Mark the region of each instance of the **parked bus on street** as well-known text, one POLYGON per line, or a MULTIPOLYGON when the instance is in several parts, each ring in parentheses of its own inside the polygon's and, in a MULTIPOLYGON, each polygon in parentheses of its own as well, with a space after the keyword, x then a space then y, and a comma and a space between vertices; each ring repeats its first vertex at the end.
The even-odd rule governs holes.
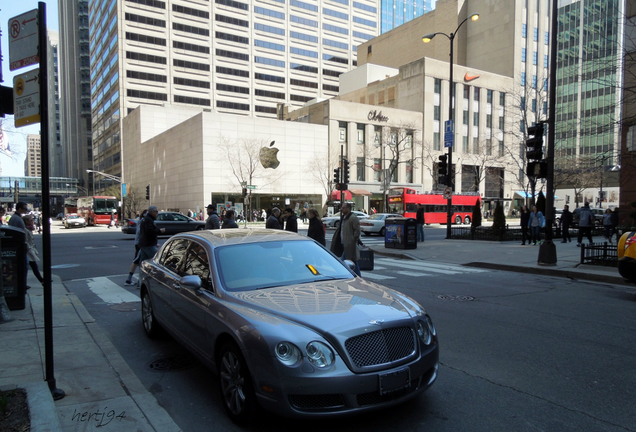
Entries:
POLYGON ((86 197, 79 197, 77 200, 77 213, 85 219, 87 225, 109 225, 111 220, 111 214, 117 211, 118 201, 116 197, 112 196, 88 196, 86 197))
MULTIPOLYGON (((419 193, 415 190, 410 188, 391 188, 388 193, 388 201, 389 213, 401 215, 408 218, 416 218, 417 204, 421 204, 425 210, 425 218, 426 224, 436 223, 443 224, 447 223, 447 200, 442 193, 419 193)), ((455 194, 452 195, 452 208, 453 214, 451 219, 453 223, 458 224, 465 223, 470 225, 472 218, 472 213, 475 203, 478 202, 481 208, 481 196, 477 193, 471 193, 455 194)))

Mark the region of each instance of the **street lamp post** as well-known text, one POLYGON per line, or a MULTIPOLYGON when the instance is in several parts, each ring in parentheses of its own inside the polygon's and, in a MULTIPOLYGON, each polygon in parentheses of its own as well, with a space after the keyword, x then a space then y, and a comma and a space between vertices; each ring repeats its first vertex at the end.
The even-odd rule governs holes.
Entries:
MULTIPOLYGON (((453 74, 454 52, 454 47, 453 42, 456 35, 461 26, 469 20, 476 21, 479 19, 479 14, 475 13, 469 17, 464 19, 458 26, 454 32, 450 33, 450 35, 442 32, 437 32, 426 35, 422 37, 422 41, 426 43, 430 42, 436 35, 442 35, 448 38, 450 42, 450 52, 449 56, 450 72, 449 80, 450 84, 449 95, 449 119, 453 129, 453 140, 454 142, 454 127, 453 123, 454 113, 454 101, 455 87, 453 74)), ((454 179, 452 165, 453 142, 452 141, 448 147, 448 161, 446 179, 449 186, 454 193, 454 179)), ((452 196, 447 199, 447 230, 446 239, 451 239, 451 229, 453 212, 452 207, 452 196)))

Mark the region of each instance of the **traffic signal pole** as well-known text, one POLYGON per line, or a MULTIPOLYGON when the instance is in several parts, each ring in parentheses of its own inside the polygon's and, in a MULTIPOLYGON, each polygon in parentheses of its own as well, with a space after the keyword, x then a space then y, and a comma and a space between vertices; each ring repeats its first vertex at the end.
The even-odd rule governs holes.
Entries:
POLYGON ((557 0, 552 0, 550 55, 549 94, 550 103, 549 107, 548 130, 547 157, 547 183, 545 241, 541 244, 539 249, 538 264, 543 265, 556 265, 557 261, 557 256, 556 247, 552 240, 552 226, 554 218, 554 169, 555 135, 556 95, 557 32, 558 24, 557 15, 558 9, 557 0))

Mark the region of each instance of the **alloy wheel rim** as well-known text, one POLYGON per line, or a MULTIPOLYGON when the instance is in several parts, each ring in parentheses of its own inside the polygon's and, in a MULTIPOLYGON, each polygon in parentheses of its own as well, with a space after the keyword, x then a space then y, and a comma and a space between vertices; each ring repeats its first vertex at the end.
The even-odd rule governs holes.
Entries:
POLYGON ((222 364, 220 376, 222 388, 223 397, 227 407, 235 415, 240 414, 243 410, 246 398, 243 387, 245 379, 241 373, 241 366, 238 358, 233 352, 227 352, 222 359, 222 364))

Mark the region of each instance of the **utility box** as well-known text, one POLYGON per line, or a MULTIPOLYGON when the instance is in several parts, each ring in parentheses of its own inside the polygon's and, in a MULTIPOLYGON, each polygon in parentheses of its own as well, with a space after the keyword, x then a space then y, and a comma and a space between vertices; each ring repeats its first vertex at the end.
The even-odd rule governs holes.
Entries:
POLYGON ((415 219, 411 218, 387 218, 385 221, 385 248, 404 249, 417 249, 417 224, 415 219))
POLYGON ((10 310, 20 310, 25 309, 27 263, 26 246, 25 241, 26 233, 20 229, 11 226, 3 225, 0 228, 0 250, 2 258, 2 275, 0 289, 3 293, 6 302, 10 310))

